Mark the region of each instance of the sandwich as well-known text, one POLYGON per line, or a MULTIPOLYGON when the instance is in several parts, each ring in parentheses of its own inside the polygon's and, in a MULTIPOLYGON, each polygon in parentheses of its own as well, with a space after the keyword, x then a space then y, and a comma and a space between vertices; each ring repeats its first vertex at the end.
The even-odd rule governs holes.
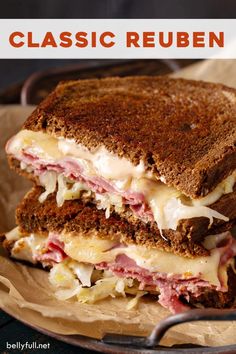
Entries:
MULTIPOLYGON (((189 306, 196 303, 193 296, 201 304, 206 305, 206 298, 220 297, 221 307, 232 306, 232 280, 234 272, 235 241, 231 232, 236 216, 236 90, 222 85, 163 77, 126 77, 63 82, 41 103, 26 121, 21 131, 9 140, 6 147, 10 167, 33 182, 36 186, 18 209, 17 216, 19 238, 43 232, 50 241, 51 234, 70 235, 70 243, 77 242, 86 235, 86 242, 75 248, 78 252, 86 246, 89 239, 93 245, 98 245, 100 239, 108 241, 109 246, 105 250, 113 253, 112 264, 105 258, 100 262, 77 259, 83 263, 91 265, 97 270, 104 263, 103 273, 109 271, 122 278, 133 279, 137 288, 157 295, 160 303, 178 313, 182 305, 189 306), (42 227, 44 221, 37 221, 37 227, 30 221, 26 229, 26 220, 40 220, 40 209, 45 221, 48 214, 51 220, 42 227), (120 258, 125 260, 123 266, 119 265, 121 272, 117 274, 115 262, 120 258), (139 269, 130 271, 127 259, 139 269), (25 214, 25 219, 19 218, 20 210, 25 214), (187 282, 178 286, 180 279, 187 282), (158 281, 149 283, 149 277, 158 281)), ((75 255, 68 254, 64 236, 60 236, 60 244, 67 262, 69 258, 76 260, 75 255)), ((210 306, 219 306, 217 301, 212 301, 210 306)))
POLYGON ((60 300, 67 300, 75 297, 79 302, 92 304, 109 297, 115 297, 126 296, 131 298, 128 304, 129 308, 136 306, 139 298, 147 295, 174 313, 182 312, 192 307, 208 307, 225 308, 234 306, 236 291, 236 275, 234 269, 234 257, 236 253, 236 242, 229 231, 207 236, 202 245, 209 255, 194 257, 185 257, 180 250, 175 253, 165 247, 148 247, 148 230, 147 232, 147 244, 141 243, 135 226, 124 218, 115 213, 109 218, 88 199, 86 194, 77 200, 66 200, 62 207, 58 207, 56 200, 56 193, 50 194, 42 204, 39 200, 43 188, 37 185, 25 197, 16 210, 16 219, 17 227, 5 235, 4 247, 13 258, 26 261, 49 270, 49 280, 54 288, 56 297, 60 300))

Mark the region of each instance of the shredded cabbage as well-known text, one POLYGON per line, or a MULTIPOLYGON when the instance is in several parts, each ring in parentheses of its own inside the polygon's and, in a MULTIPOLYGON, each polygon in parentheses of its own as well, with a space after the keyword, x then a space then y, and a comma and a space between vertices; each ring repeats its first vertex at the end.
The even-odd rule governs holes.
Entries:
MULTIPOLYGON (((213 222, 213 218, 219 219, 224 221, 228 221, 228 218, 216 211, 204 205, 207 198, 212 201, 212 197, 206 197, 194 202, 192 200, 193 205, 187 203, 188 201, 181 200, 181 193, 173 188, 169 188, 164 185, 159 186, 160 191, 158 190, 154 190, 154 185, 152 181, 144 180, 139 180, 135 184, 133 180, 133 188, 139 190, 140 187, 149 189, 145 192, 150 194, 149 202, 156 221, 160 230, 167 229, 171 229, 176 230, 178 225, 179 220, 197 217, 205 217, 210 219, 209 228, 213 222), (201 200, 203 201, 203 205, 200 204, 201 200)), ((57 175, 56 172, 45 172, 40 177, 40 183, 47 189, 40 195, 39 200, 41 202, 45 201, 48 195, 56 190, 56 184, 58 181, 58 189, 56 197, 57 205, 62 206, 65 200, 76 199, 80 198, 81 191, 87 190, 85 184, 78 182, 72 182, 61 174, 57 175)), ((123 201, 121 196, 108 193, 102 194, 95 193, 95 198, 98 203, 97 208, 100 209, 105 209, 105 214, 106 218, 110 218, 110 211, 112 204, 115 208, 115 211, 119 212, 123 210, 123 201)), ((222 194, 223 190, 229 193, 232 189, 234 179, 234 175, 232 175, 217 187, 219 189, 218 193, 222 194)))
MULTIPOLYGON (((204 217, 209 218, 209 228, 213 222, 213 218, 225 221, 229 221, 227 217, 207 206, 219 199, 224 194, 232 192, 236 176, 235 172, 228 177, 217 186, 213 192, 209 193, 206 197, 195 200, 189 198, 185 196, 179 191, 172 187, 169 187, 161 182, 152 180, 147 178, 133 179, 130 187, 132 191, 143 194, 151 209, 155 220, 160 231, 166 229, 171 229, 176 230, 179 222, 179 220, 200 217, 204 217)), ((57 172, 45 172, 40 177, 40 181, 46 190, 39 198, 40 203, 45 201, 48 195, 56 190, 56 183, 58 183, 58 189, 56 197, 58 207, 62 206, 65 200, 80 199, 82 190, 91 194, 91 190, 84 184, 80 182, 75 182, 69 179, 62 174, 57 175, 57 172)), ((94 193, 98 209, 104 209, 106 218, 110 218, 111 207, 114 207, 114 210, 119 213, 124 210, 124 205, 122 196, 112 193, 94 193)))
POLYGON ((101 194, 95 193, 95 198, 98 203, 97 208, 100 209, 104 209, 106 218, 109 218, 110 216, 110 212, 111 206, 114 206, 114 208, 116 212, 120 212, 123 211, 124 207, 123 200, 121 196, 119 195, 108 193, 101 194))
POLYGON ((126 307, 127 310, 130 310, 136 308, 141 297, 145 295, 146 294, 148 293, 144 291, 138 291, 138 292, 135 297, 131 299, 128 303, 126 307))
POLYGON ((116 284, 115 289, 115 291, 122 294, 122 296, 126 297, 125 296, 125 281, 123 279, 119 279, 116 284))
POLYGON ((121 279, 115 276, 111 276, 113 277, 104 278, 97 281, 94 286, 93 286, 89 288, 81 288, 78 294, 77 295, 78 300, 83 303, 87 303, 92 304, 96 302, 104 299, 110 296, 112 297, 125 296, 126 296, 126 289, 133 285, 133 280, 131 279, 121 279))
POLYGON ((66 190, 64 194, 64 200, 70 200, 79 199, 81 195, 81 192, 87 190, 86 186, 82 183, 80 182, 77 182, 73 183, 71 188, 66 190))
POLYGON ((122 279, 115 276, 109 271, 100 271, 94 270, 94 266, 87 264, 78 262, 71 260, 66 260, 59 264, 55 264, 50 271, 49 278, 50 283, 56 288, 55 295, 59 300, 66 300, 76 296, 79 302, 92 304, 108 297, 126 296, 126 292, 133 295, 144 293, 143 291, 140 292, 137 287, 133 288, 134 283, 133 279, 122 279), (91 279, 93 276, 94 272, 97 279, 92 287, 91 285, 91 279))
POLYGON ((163 220, 161 225, 158 224, 159 227, 163 229, 171 229, 176 230, 178 225, 179 220, 192 218, 199 217, 207 217, 210 221, 209 228, 213 222, 213 218, 220 219, 218 220, 228 221, 229 219, 223 215, 216 211, 206 206, 190 206, 182 204, 181 200, 176 198, 170 198, 166 203, 164 210, 164 214, 165 216, 163 220))
POLYGON ((73 271, 76 275, 82 284, 82 286, 90 287, 91 285, 91 278, 94 268, 94 266, 90 264, 81 263, 74 261, 70 261, 69 266, 69 268, 73 270, 73 271))
POLYGON ((49 275, 49 280, 51 284, 57 287, 70 288, 77 284, 78 280, 77 281, 74 272, 68 267, 68 263, 69 262, 65 261, 58 264, 55 264, 51 269, 49 275))
POLYGON ((70 268, 69 265, 70 261, 69 263, 67 260, 63 262, 58 264, 55 264, 50 271, 49 276, 49 280, 52 285, 58 289, 58 290, 55 291, 55 296, 60 300, 66 300, 71 298, 75 296, 79 293, 80 289, 82 286, 76 276, 70 268))
POLYGON ((89 288, 81 288, 77 296, 78 300, 83 303, 93 304, 98 301, 102 300, 110 296, 115 297, 115 288, 117 281, 118 280, 114 277, 110 278, 109 278, 98 280, 95 285, 89 288))
POLYGON ((59 176, 58 174, 58 189, 56 197, 57 204, 60 208, 63 205, 64 201, 64 196, 67 191, 67 184, 65 178, 61 173, 59 176))
POLYGON ((49 194, 53 193, 56 189, 57 177, 57 173, 55 172, 45 172, 39 176, 39 178, 41 185, 45 187, 45 192, 42 193, 39 197, 39 202, 42 203, 46 200, 49 194))
POLYGON ((81 195, 81 191, 89 191, 84 184, 80 182, 75 182, 66 177, 62 174, 58 174, 55 172, 48 172, 48 171, 39 176, 41 185, 45 187, 45 191, 40 195, 39 200, 41 203, 45 201, 49 194, 53 193, 56 189, 56 185, 58 184, 58 190, 56 196, 57 205, 60 207, 62 206, 65 200, 79 199, 81 195))
POLYGON ((76 296, 79 292, 81 288, 81 285, 77 285, 77 286, 72 287, 68 289, 61 289, 56 291, 55 294, 56 298, 63 301, 67 300, 76 296))

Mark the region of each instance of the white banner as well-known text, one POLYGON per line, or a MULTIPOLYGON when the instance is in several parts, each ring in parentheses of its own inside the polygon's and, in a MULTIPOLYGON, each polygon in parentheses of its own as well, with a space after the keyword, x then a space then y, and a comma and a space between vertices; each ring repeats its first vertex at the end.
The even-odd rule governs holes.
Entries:
POLYGON ((213 58, 236 58, 236 19, 0 19, 0 58, 75 58, 79 59, 92 58, 104 59, 109 58, 213 58))

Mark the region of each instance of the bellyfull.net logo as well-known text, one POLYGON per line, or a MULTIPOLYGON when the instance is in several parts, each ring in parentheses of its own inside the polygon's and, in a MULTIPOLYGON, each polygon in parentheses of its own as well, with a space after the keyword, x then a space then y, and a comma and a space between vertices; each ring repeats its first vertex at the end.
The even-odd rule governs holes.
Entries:
POLYGON ((35 341, 30 343, 31 342, 22 342, 18 341, 13 343, 6 342, 6 349, 9 349, 16 350, 16 349, 21 351, 29 349, 30 350, 40 349, 45 350, 50 349, 50 343, 39 343, 35 341))

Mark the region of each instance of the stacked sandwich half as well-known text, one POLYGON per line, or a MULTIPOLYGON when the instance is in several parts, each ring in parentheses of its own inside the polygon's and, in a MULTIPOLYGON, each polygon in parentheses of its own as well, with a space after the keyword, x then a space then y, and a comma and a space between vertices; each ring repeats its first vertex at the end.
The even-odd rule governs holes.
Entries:
POLYGON ((49 272, 49 278, 56 290, 56 296, 60 299, 76 298, 82 302, 92 303, 111 296, 132 296, 136 299, 141 296, 149 296, 173 312, 179 312, 192 307, 213 307, 222 308, 235 306, 236 279, 234 258, 236 254, 236 242, 231 233, 236 214, 236 90, 221 85, 162 77, 129 77, 63 82, 36 109, 26 121, 21 131, 9 140, 6 147, 10 166, 21 175, 34 181, 34 187, 25 197, 16 210, 17 228, 5 235, 4 245, 11 257, 41 265, 49 272))

